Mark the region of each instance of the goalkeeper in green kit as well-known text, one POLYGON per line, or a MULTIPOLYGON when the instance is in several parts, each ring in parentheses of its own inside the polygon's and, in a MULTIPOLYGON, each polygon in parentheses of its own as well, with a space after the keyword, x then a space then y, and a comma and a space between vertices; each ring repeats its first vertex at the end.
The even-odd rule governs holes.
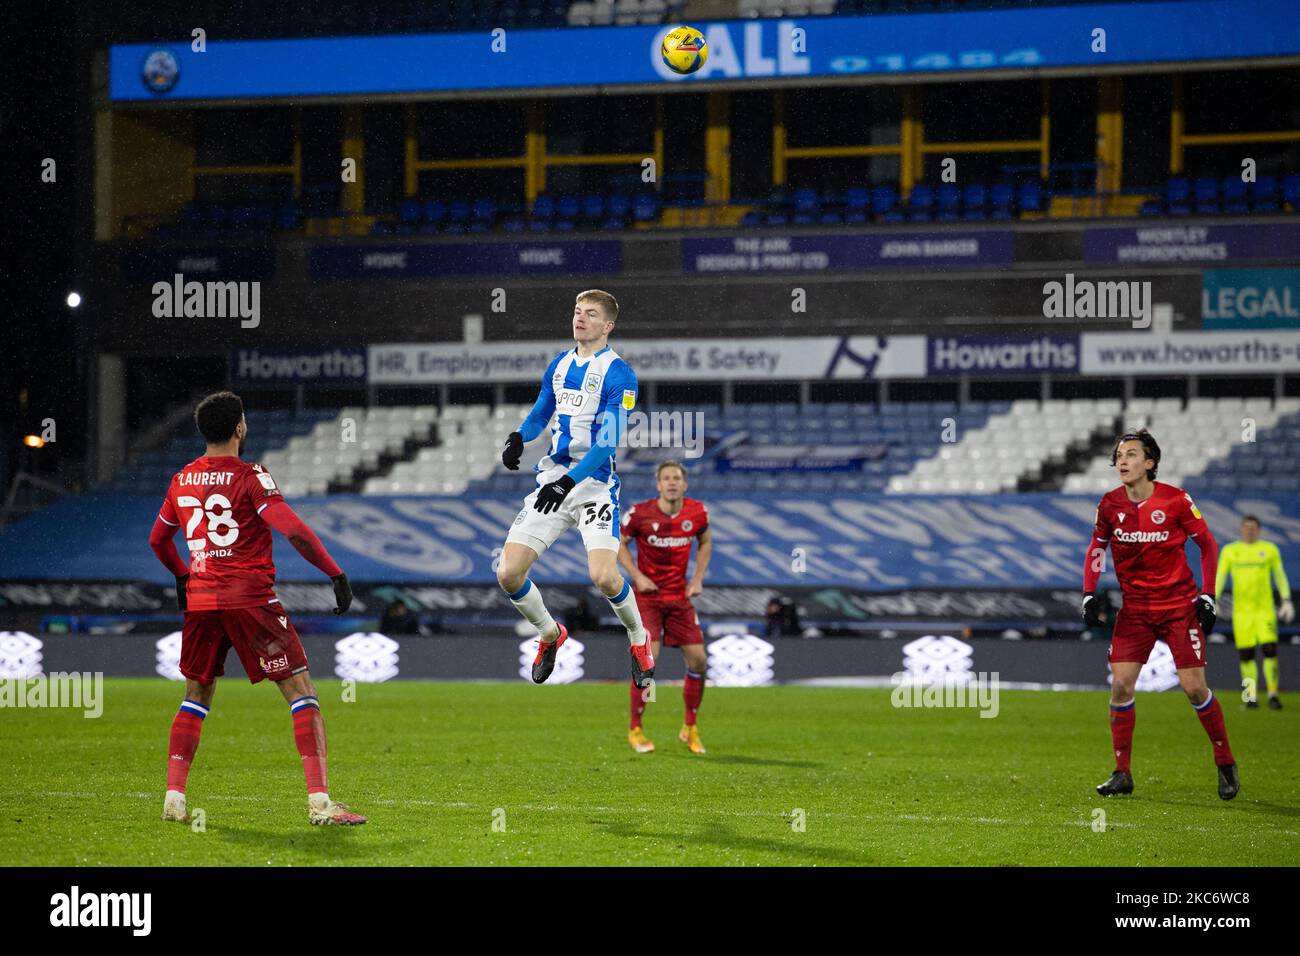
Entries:
POLYGON ((1256 652, 1257 645, 1262 653, 1269 708, 1280 709, 1277 621, 1279 616, 1284 623, 1290 623, 1295 614, 1289 586, 1277 546, 1260 538, 1260 522, 1254 515, 1246 515, 1241 522, 1241 540, 1226 545, 1220 552, 1215 591, 1217 600, 1221 598, 1227 576, 1232 578, 1234 640, 1240 655, 1240 666, 1243 684, 1248 690, 1247 709, 1258 708, 1255 689, 1258 683, 1256 652), (1275 614, 1273 588, 1275 582, 1281 603, 1275 614))

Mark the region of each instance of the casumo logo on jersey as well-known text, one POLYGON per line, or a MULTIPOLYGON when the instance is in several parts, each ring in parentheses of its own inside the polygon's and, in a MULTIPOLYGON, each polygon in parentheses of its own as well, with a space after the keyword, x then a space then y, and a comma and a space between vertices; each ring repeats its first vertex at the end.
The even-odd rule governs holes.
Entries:
POLYGON ((692 538, 688 536, 681 536, 665 537, 653 534, 646 537, 647 543, 659 547, 679 547, 688 545, 692 542, 692 538))
POLYGON ((42 659, 43 642, 26 632, 7 632, 0 632, 0 679, 22 679, 40 676, 43 672, 42 659))
MULTIPOLYGON (((557 650, 554 670, 544 686, 576 682, 584 676, 584 656, 585 646, 575 638, 569 637, 557 650)), ((532 684, 532 666, 538 647, 536 638, 531 638, 519 644, 520 656, 519 676, 532 684)))
POLYGON ((749 634, 729 633, 707 645, 708 666, 707 677, 715 686, 748 687, 765 685, 772 682, 774 675, 774 645, 763 639, 749 634))
POLYGON ((1139 531, 1127 532, 1116 530, 1113 535, 1116 540, 1127 543, 1150 543, 1166 541, 1171 533, 1167 530, 1157 531, 1139 531))
POLYGON ((952 636, 942 636, 926 635, 903 646, 903 670, 912 681, 922 683, 940 682, 954 678, 967 679, 971 678, 973 647, 952 636))
POLYGON ((181 681, 185 679, 179 668, 182 639, 182 632, 176 631, 167 635, 156 642, 156 660, 155 669, 157 673, 167 679, 175 681, 181 681))
MULTIPOLYGON (((1164 641, 1157 641, 1139 674, 1135 687, 1135 691, 1165 691, 1179 686, 1177 668, 1171 652, 1164 641)), ((1113 683, 1113 674, 1108 666, 1107 684, 1113 683)))
POLYGON ((337 677, 366 683, 384 682, 397 676, 399 672, 398 663, 399 644, 394 640, 380 633, 372 632, 357 632, 335 643, 335 673, 337 677))

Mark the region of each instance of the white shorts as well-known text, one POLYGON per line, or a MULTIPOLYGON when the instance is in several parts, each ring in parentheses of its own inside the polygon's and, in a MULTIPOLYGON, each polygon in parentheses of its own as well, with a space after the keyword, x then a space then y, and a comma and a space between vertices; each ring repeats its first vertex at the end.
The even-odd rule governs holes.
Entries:
MULTIPOLYGON (((526 545, 540 555, 567 529, 578 526, 587 550, 605 549, 617 552, 620 546, 620 531, 618 501, 618 478, 607 481, 598 481, 589 477, 578 483, 556 510, 543 514, 536 510, 535 504, 541 485, 527 497, 507 536, 506 541, 526 545)), ((564 469, 557 469, 554 477, 541 475, 542 485, 564 474, 564 469)))

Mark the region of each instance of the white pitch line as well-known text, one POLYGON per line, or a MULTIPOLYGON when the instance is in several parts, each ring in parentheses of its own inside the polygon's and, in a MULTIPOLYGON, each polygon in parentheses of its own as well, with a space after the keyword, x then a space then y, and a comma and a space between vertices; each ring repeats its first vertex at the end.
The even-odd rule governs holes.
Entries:
MULTIPOLYGON (((912 814, 857 814, 833 811, 813 811, 807 814, 811 819, 838 818, 874 823, 972 824, 998 826, 1023 826, 1025 821, 994 817, 912 814)), ((506 804, 504 809, 516 811, 545 812, 644 814, 643 808, 633 806, 615 807, 596 805, 567 805, 506 804)), ((404 807, 436 807, 450 809, 477 809, 488 814, 498 807, 487 804, 409 798, 405 799, 379 799, 365 801, 367 805, 404 807)), ((721 808, 697 808, 691 812, 701 815, 788 820, 793 816, 787 811, 740 810, 721 808)), ((101 799, 105 797, 124 797, 155 800, 159 794, 138 791, 99 793, 60 791, 44 791, 37 796, 79 799, 101 799)), ((264 796, 231 794, 208 796, 206 802, 264 801, 264 796)), ((1162 829, 1157 823, 1145 824, 1138 822, 1108 822, 1105 828, 1162 829)), ((1093 825, 1089 819, 1045 821, 1040 826, 1078 827, 1093 825)), ((1300 832, 1282 829, 1257 830, 1260 836, 1299 837, 1300 832)), ((1219 828, 1191 825, 1185 825, 1172 828, 1186 832, 1215 833, 1221 832, 1219 828)))

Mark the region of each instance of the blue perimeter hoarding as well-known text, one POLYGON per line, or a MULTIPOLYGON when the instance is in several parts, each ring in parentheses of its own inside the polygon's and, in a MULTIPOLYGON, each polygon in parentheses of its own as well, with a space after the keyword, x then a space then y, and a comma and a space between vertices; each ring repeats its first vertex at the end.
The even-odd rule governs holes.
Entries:
POLYGON ((1010 231, 974 231, 966 233, 877 233, 847 236, 763 236, 707 238, 684 238, 681 242, 683 272, 706 273, 829 271, 838 270, 976 264, 1008 264, 1016 261, 1015 234, 1010 231))
POLYGON ((324 96, 573 88, 829 77, 878 76, 1109 66, 1300 55, 1300 21, 1294 0, 1182 0, 1175 2, 1077 5, 1043 8, 847 17, 837 16, 695 23, 705 34, 710 49, 706 66, 687 78, 669 72, 659 56, 659 42, 672 25, 582 28, 578 42, 573 29, 506 30, 494 41, 493 32, 238 41, 209 38, 205 53, 193 52, 188 40, 112 46, 109 55, 109 93, 114 102, 324 96), (1095 30, 1105 30, 1105 52, 1095 50, 1095 30))
MULTIPOLYGON (((1099 496, 1041 493, 997 495, 772 494, 764 495, 709 494, 702 479, 700 497, 707 502, 716 539, 708 583, 747 586, 838 585, 880 590, 916 587, 1061 588, 1077 593, 1099 496), (791 570, 792 549, 803 548, 808 561, 802 573, 791 570)), ((352 579, 371 582, 454 582, 495 585, 494 555, 531 487, 525 476, 516 495, 417 496, 409 497, 339 495, 293 499, 291 505, 316 532, 352 579)), ((0 580, 143 580, 167 584, 172 580, 148 547, 149 532, 166 489, 161 485, 153 496, 89 494, 66 498, 0 532, 0 580)), ((1196 478, 1188 486, 1220 543, 1235 539, 1242 515, 1257 514, 1289 569, 1300 564, 1300 498, 1266 494, 1200 495, 1196 478)), ((537 583, 588 583, 587 555, 578 534, 562 535, 531 572, 537 583)), ((324 581, 281 536, 275 536, 274 553, 280 581, 324 581)), ((1188 545, 1193 568, 1200 569, 1194 546, 1188 545)))

